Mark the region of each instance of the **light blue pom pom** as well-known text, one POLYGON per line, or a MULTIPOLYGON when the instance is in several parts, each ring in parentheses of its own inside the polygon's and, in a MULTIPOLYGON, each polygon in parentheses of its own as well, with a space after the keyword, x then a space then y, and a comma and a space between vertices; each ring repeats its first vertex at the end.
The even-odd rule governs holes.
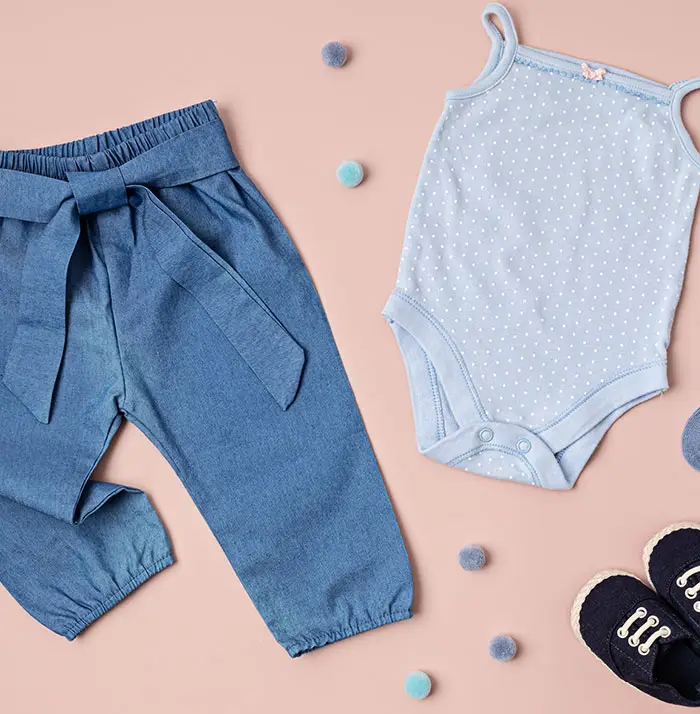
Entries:
POLYGON ((430 694, 431 688, 431 679, 425 672, 419 671, 415 671, 408 674, 405 680, 405 690, 407 695, 411 698, 417 700, 421 700, 425 698, 430 694))
POLYGON ((462 568, 469 571, 474 571, 483 568, 486 562, 486 555, 483 547, 475 544, 473 545, 468 545, 462 548, 459 553, 459 561, 462 568))
POLYGON ((498 635, 491 639, 488 646, 489 654, 494 660, 505 662, 512 660, 515 656, 517 652, 517 646, 515 641, 510 635, 498 635))
POLYGON ((336 173, 339 182, 344 186, 351 188, 358 186, 363 181, 364 175, 364 171, 362 165, 356 161, 344 161, 338 166, 336 173))
POLYGON ((329 42, 323 45, 321 53, 324 63, 328 66, 334 68, 342 67, 347 61, 348 57, 348 53, 346 47, 339 42, 329 42))

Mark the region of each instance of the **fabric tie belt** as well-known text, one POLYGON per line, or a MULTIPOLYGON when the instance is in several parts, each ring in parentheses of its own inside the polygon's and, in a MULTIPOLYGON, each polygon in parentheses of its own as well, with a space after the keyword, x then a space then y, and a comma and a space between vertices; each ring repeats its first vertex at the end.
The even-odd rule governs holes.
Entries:
POLYGON ((45 224, 45 228, 27 247, 21 289, 19 319, 2 381, 41 423, 49 423, 53 396, 63 356, 66 337, 66 303, 68 267, 81 231, 81 216, 113 210, 135 211, 133 225, 143 226, 143 236, 162 269, 201 305, 283 410, 288 407, 296 395, 305 359, 303 350, 239 274, 187 228, 150 190, 193 182, 238 167, 221 122, 214 120, 178 135, 117 166, 98 171, 68 171, 65 180, 0 168, 0 216, 45 224))

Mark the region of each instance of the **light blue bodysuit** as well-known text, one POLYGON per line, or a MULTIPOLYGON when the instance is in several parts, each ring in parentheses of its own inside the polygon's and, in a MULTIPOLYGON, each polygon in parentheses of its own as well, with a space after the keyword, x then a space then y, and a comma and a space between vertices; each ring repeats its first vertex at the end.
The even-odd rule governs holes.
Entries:
POLYGON ((420 451, 432 459, 467 471, 553 489, 569 489, 608 428, 623 412, 667 389, 666 355, 672 321, 683 280, 689 236, 700 184, 700 157, 681 121, 680 106, 683 96, 700 85, 700 79, 664 85, 612 67, 519 45, 510 16, 502 5, 489 3, 482 18, 493 43, 487 66, 471 87, 450 92, 426 154, 409 215, 397 283, 383 313, 397 336, 408 372, 420 451), (492 16, 499 18, 504 34, 493 24, 492 16))

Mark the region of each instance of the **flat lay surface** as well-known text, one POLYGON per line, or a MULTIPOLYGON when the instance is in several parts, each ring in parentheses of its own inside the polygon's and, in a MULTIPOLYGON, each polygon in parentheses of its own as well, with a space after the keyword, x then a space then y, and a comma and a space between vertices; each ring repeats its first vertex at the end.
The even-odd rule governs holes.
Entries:
MULTIPOLYGON (((482 0, 442 0, 430 4, 359 0, 345 4, 312 1, 247 3, 204 0, 195 6, 151 1, 132 13, 117 3, 43 2, 15 4, 4 16, 0 85, 4 99, 0 149, 28 148, 69 141, 213 98, 239 161, 278 213, 303 257, 323 303, 401 526, 415 577, 414 619, 375 629, 292 660, 273 639, 184 487, 157 448, 132 424, 120 429, 94 478, 134 486, 146 491, 172 542, 176 563, 150 580, 70 644, 38 624, 1 588, 3 712, 13 714, 106 712, 274 712, 432 711, 447 712, 581 714, 590 710, 656 712, 668 707, 618 680, 582 646, 571 631, 569 612, 578 590, 596 572, 616 567, 644 578, 643 547, 649 538, 671 522, 700 520, 700 476, 682 459, 681 434, 687 418, 700 404, 700 260, 693 233, 686 276, 669 349, 669 391, 632 409, 614 423, 571 491, 555 492, 478 476, 436 463, 419 455, 403 359, 381 312, 394 286, 410 203, 429 139, 442 110, 444 93, 472 83, 486 63, 491 44, 481 24, 482 0), (420 670, 431 677, 430 695, 412 702, 404 689, 407 675, 420 670), (355 189, 342 186, 335 172, 344 161, 360 161, 365 179, 355 189), (349 48, 345 65, 326 66, 320 49, 333 40, 349 48)), ((508 3, 521 43, 625 69, 665 84, 700 75, 700 64, 695 47, 700 8, 690 0, 677 2, 672 17, 663 3, 640 0, 632 14, 623 0, 512 0, 508 3)), ((693 138, 700 138, 700 92, 683 101, 684 119, 693 138)))

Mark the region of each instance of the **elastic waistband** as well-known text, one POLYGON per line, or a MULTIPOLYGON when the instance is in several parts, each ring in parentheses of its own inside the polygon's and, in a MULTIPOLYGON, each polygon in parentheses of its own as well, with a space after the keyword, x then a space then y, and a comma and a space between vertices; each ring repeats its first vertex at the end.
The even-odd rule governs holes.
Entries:
POLYGON ((35 149, 0 151, 0 169, 4 169, 62 180, 66 180, 66 173, 74 171, 103 171, 120 166, 161 144, 192 129, 220 119, 213 101, 207 101, 167 113, 124 127, 71 142, 35 149))

